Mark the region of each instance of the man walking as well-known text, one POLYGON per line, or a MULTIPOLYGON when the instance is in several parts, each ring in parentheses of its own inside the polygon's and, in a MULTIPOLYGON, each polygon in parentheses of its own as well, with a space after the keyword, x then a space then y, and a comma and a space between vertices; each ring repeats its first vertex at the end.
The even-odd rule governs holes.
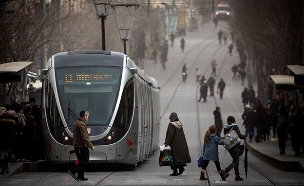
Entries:
POLYGON ((225 83, 223 79, 224 78, 221 78, 219 84, 218 82, 218 87, 217 87, 220 91, 220 99, 224 98, 223 97, 223 92, 226 84, 225 83))
POLYGON ((85 167, 89 162, 89 148, 94 151, 94 147, 93 144, 89 141, 89 137, 87 129, 86 124, 89 118, 89 112, 84 110, 80 112, 80 117, 78 118, 77 119, 73 125, 73 129, 74 141, 73 143, 76 155, 79 162, 78 164, 73 167, 68 171, 71 176, 76 180, 86 181, 89 179, 84 177, 84 171, 85 167), (78 172, 78 176, 76 178, 76 176, 77 171, 78 172))
POLYGON ((221 138, 221 134, 223 126, 223 124, 221 116, 220 107, 216 107, 216 108, 213 113, 215 121, 215 125, 217 129, 216 131, 216 135, 221 138))

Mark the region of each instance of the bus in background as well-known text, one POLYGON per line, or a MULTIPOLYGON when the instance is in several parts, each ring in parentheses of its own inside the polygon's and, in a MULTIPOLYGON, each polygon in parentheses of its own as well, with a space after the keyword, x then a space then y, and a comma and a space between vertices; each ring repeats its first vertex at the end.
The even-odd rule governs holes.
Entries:
POLYGON ((231 11, 229 5, 225 4, 218 4, 215 8, 215 18, 219 20, 220 19, 226 19, 230 17, 231 15, 231 11))

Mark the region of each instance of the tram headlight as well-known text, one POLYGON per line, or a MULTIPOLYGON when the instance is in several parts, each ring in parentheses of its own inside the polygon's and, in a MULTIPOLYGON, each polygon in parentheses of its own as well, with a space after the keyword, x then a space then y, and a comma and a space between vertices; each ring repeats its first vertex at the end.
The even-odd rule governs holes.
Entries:
POLYGON ((112 136, 115 136, 115 132, 113 130, 111 133, 112 136))
POLYGON ((226 12, 226 15, 230 15, 230 13, 228 12, 226 12))
POLYGON ((220 13, 216 12, 216 16, 217 15, 220 13))
POLYGON ((68 136, 65 136, 64 138, 67 142, 69 138, 68 137, 68 136))
POLYGON ((109 135, 108 138, 108 140, 111 140, 112 138, 113 137, 109 135))

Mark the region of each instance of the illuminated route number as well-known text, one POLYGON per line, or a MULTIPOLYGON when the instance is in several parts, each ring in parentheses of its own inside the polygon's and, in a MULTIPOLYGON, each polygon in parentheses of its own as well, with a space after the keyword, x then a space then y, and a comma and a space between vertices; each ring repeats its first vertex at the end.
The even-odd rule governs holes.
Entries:
POLYGON ((104 81, 111 80, 112 78, 112 74, 73 74, 75 75, 71 74, 66 74, 65 77, 65 82, 71 82, 88 81, 104 81))

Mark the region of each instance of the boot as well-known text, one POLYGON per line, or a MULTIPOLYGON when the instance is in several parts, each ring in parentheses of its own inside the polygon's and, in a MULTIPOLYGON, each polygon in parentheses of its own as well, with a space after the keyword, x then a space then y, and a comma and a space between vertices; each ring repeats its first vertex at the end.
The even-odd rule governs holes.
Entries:
POLYGON ((209 179, 205 177, 205 170, 203 168, 201 171, 200 180, 207 180, 209 179))
POLYGON ((172 176, 178 176, 179 175, 177 171, 177 168, 173 168, 173 173, 169 175, 172 176))
POLYGON ((223 181, 227 180, 226 179, 229 175, 229 173, 226 173, 225 170, 220 170, 222 171, 218 171, 218 172, 220 175, 223 181))
POLYGON ((243 181, 243 177, 242 179, 239 175, 236 175, 235 180, 236 181, 243 181))

